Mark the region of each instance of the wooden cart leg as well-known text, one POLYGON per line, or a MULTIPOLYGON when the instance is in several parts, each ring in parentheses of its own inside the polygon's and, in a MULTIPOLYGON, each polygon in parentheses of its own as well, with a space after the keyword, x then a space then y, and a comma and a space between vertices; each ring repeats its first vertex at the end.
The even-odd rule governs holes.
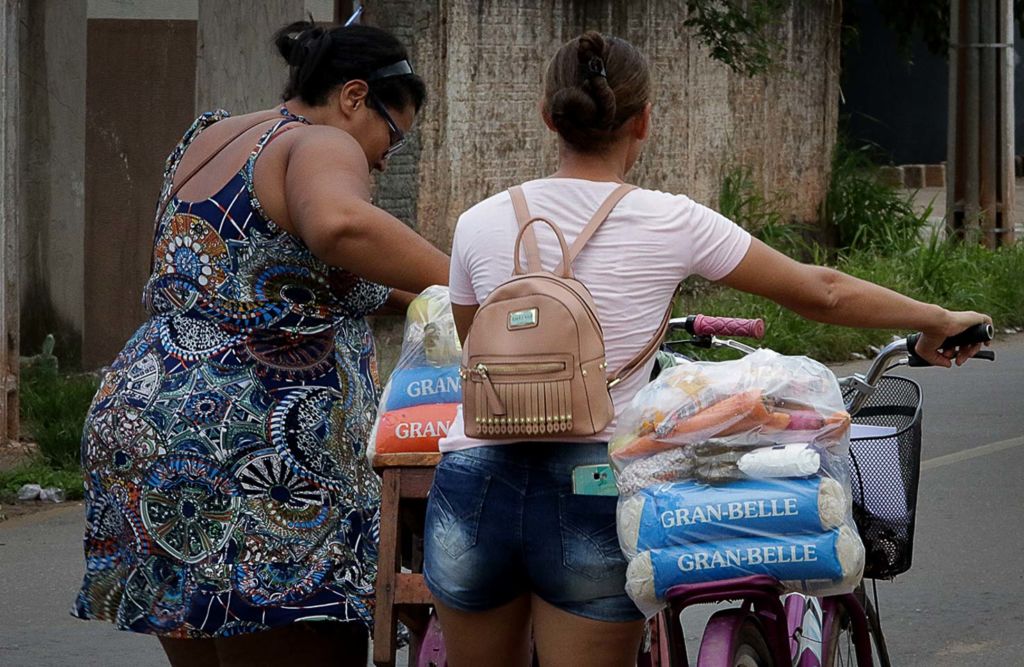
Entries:
POLYGON ((373 662, 379 667, 393 667, 395 663, 396 649, 397 618, 394 606, 395 583, 400 554, 399 545, 399 507, 401 486, 399 469, 388 469, 383 471, 383 480, 381 492, 381 509, 379 555, 377 576, 375 621, 373 637, 373 662))

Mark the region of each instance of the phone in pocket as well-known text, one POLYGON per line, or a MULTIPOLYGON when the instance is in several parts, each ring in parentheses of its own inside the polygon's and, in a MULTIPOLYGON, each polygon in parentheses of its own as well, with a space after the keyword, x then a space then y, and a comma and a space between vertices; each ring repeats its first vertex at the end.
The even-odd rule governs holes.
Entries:
POLYGON ((616 496, 618 493, 614 473, 610 465, 606 464, 576 466, 573 470, 573 494, 581 495, 616 496))

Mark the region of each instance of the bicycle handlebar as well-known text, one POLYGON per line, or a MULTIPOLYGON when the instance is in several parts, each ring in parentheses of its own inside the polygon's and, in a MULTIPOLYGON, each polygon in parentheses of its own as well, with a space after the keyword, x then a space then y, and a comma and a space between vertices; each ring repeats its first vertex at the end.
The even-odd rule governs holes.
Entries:
POLYGON ((763 338, 765 331, 764 321, 760 319, 750 319, 708 316, 704 315, 693 315, 683 318, 670 320, 670 326, 675 329, 682 328, 692 335, 703 336, 739 336, 759 339, 763 338))
MULTIPOLYGON (((988 323, 982 323, 969 328, 962 332, 944 340, 941 346, 942 350, 951 350, 961 346, 987 342, 992 340, 994 336, 994 330, 992 325, 988 323)), ((927 367, 933 365, 916 353, 916 345, 922 334, 917 332, 907 337, 907 353, 909 357, 908 365, 912 367, 927 367)), ((973 358, 994 361, 996 355, 991 351, 980 351, 973 358)))
MULTIPOLYGON (((916 333, 889 343, 876 355, 868 371, 862 376, 856 376, 857 381, 853 386, 858 390, 848 403, 847 410, 852 415, 856 415, 867 399, 872 388, 878 383, 879 379, 889 367, 890 361, 896 357, 906 357, 908 366, 919 367, 932 366, 915 352, 916 344, 922 334, 916 333)), ((984 323, 970 328, 961 333, 946 339, 943 343, 943 349, 951 348, 973 342, 986 342, 992 339, 993 329, 991 325, 984 323)), ((986 350, 977 353, 974 358, 995 361, 995 352, 986 350)))

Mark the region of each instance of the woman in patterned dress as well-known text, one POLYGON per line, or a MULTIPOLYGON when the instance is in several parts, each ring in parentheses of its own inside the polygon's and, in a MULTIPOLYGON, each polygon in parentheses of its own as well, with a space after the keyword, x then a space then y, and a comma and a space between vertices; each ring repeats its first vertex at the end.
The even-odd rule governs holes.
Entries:
POLYGON ((412 72, 404 46, 385 31, 363 26, 332 27, 297 22, 280 30, 274 40, 291 69, 282 107, 235 117, 221 110, 201 115, 168 159, 156 226, 151 274, 143 294, 150 317, 130 339, 104 377, 86 421, 81 452, 86 478, 86 575, 73 612, 81 618, 108 620, 121 629, 158 635, 172 665, 277 664, 287 659, 314 664, 366 664, 366 630, 372 614, 379 512, 378 481, 362 453, 379 401, 373 341, 365 315, 387 309, 402 311, 414 291, 447 282, 448 258, 394 217, 370 203, 370 177, 403 142, 425 97, 424 83, 412 72))

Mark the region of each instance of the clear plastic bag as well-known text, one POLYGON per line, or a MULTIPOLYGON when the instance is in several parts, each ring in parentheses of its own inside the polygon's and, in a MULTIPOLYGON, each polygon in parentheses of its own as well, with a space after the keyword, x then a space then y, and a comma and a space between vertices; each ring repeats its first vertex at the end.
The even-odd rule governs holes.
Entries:
POLYGON ((367 455, 371 460, 378 453, 427 452, 438 451, 438 442, 449 430, 461 398, 461 379, 459 375, 461 348, 452 315, 448 287, 431 285, 408 306, 401 353, 396 366, 384 388, 376 420, 367 449, 367 455))
POLYGON ((863 575, 864 549, 853 521, 848 463, 850 421, 835 377, 825 366, 805 357, 786 357, 765 349, 734 361, 685 363, 665 369, 657 379, 643 388, 621 415, 609 451, 620 494, 617 519, 620 543, 629 562, 626 591, 648 617, 663 608, 666 592, 673 586, 755 575, 774 575, 789 590, 817 596, 851 592, 863 575))

